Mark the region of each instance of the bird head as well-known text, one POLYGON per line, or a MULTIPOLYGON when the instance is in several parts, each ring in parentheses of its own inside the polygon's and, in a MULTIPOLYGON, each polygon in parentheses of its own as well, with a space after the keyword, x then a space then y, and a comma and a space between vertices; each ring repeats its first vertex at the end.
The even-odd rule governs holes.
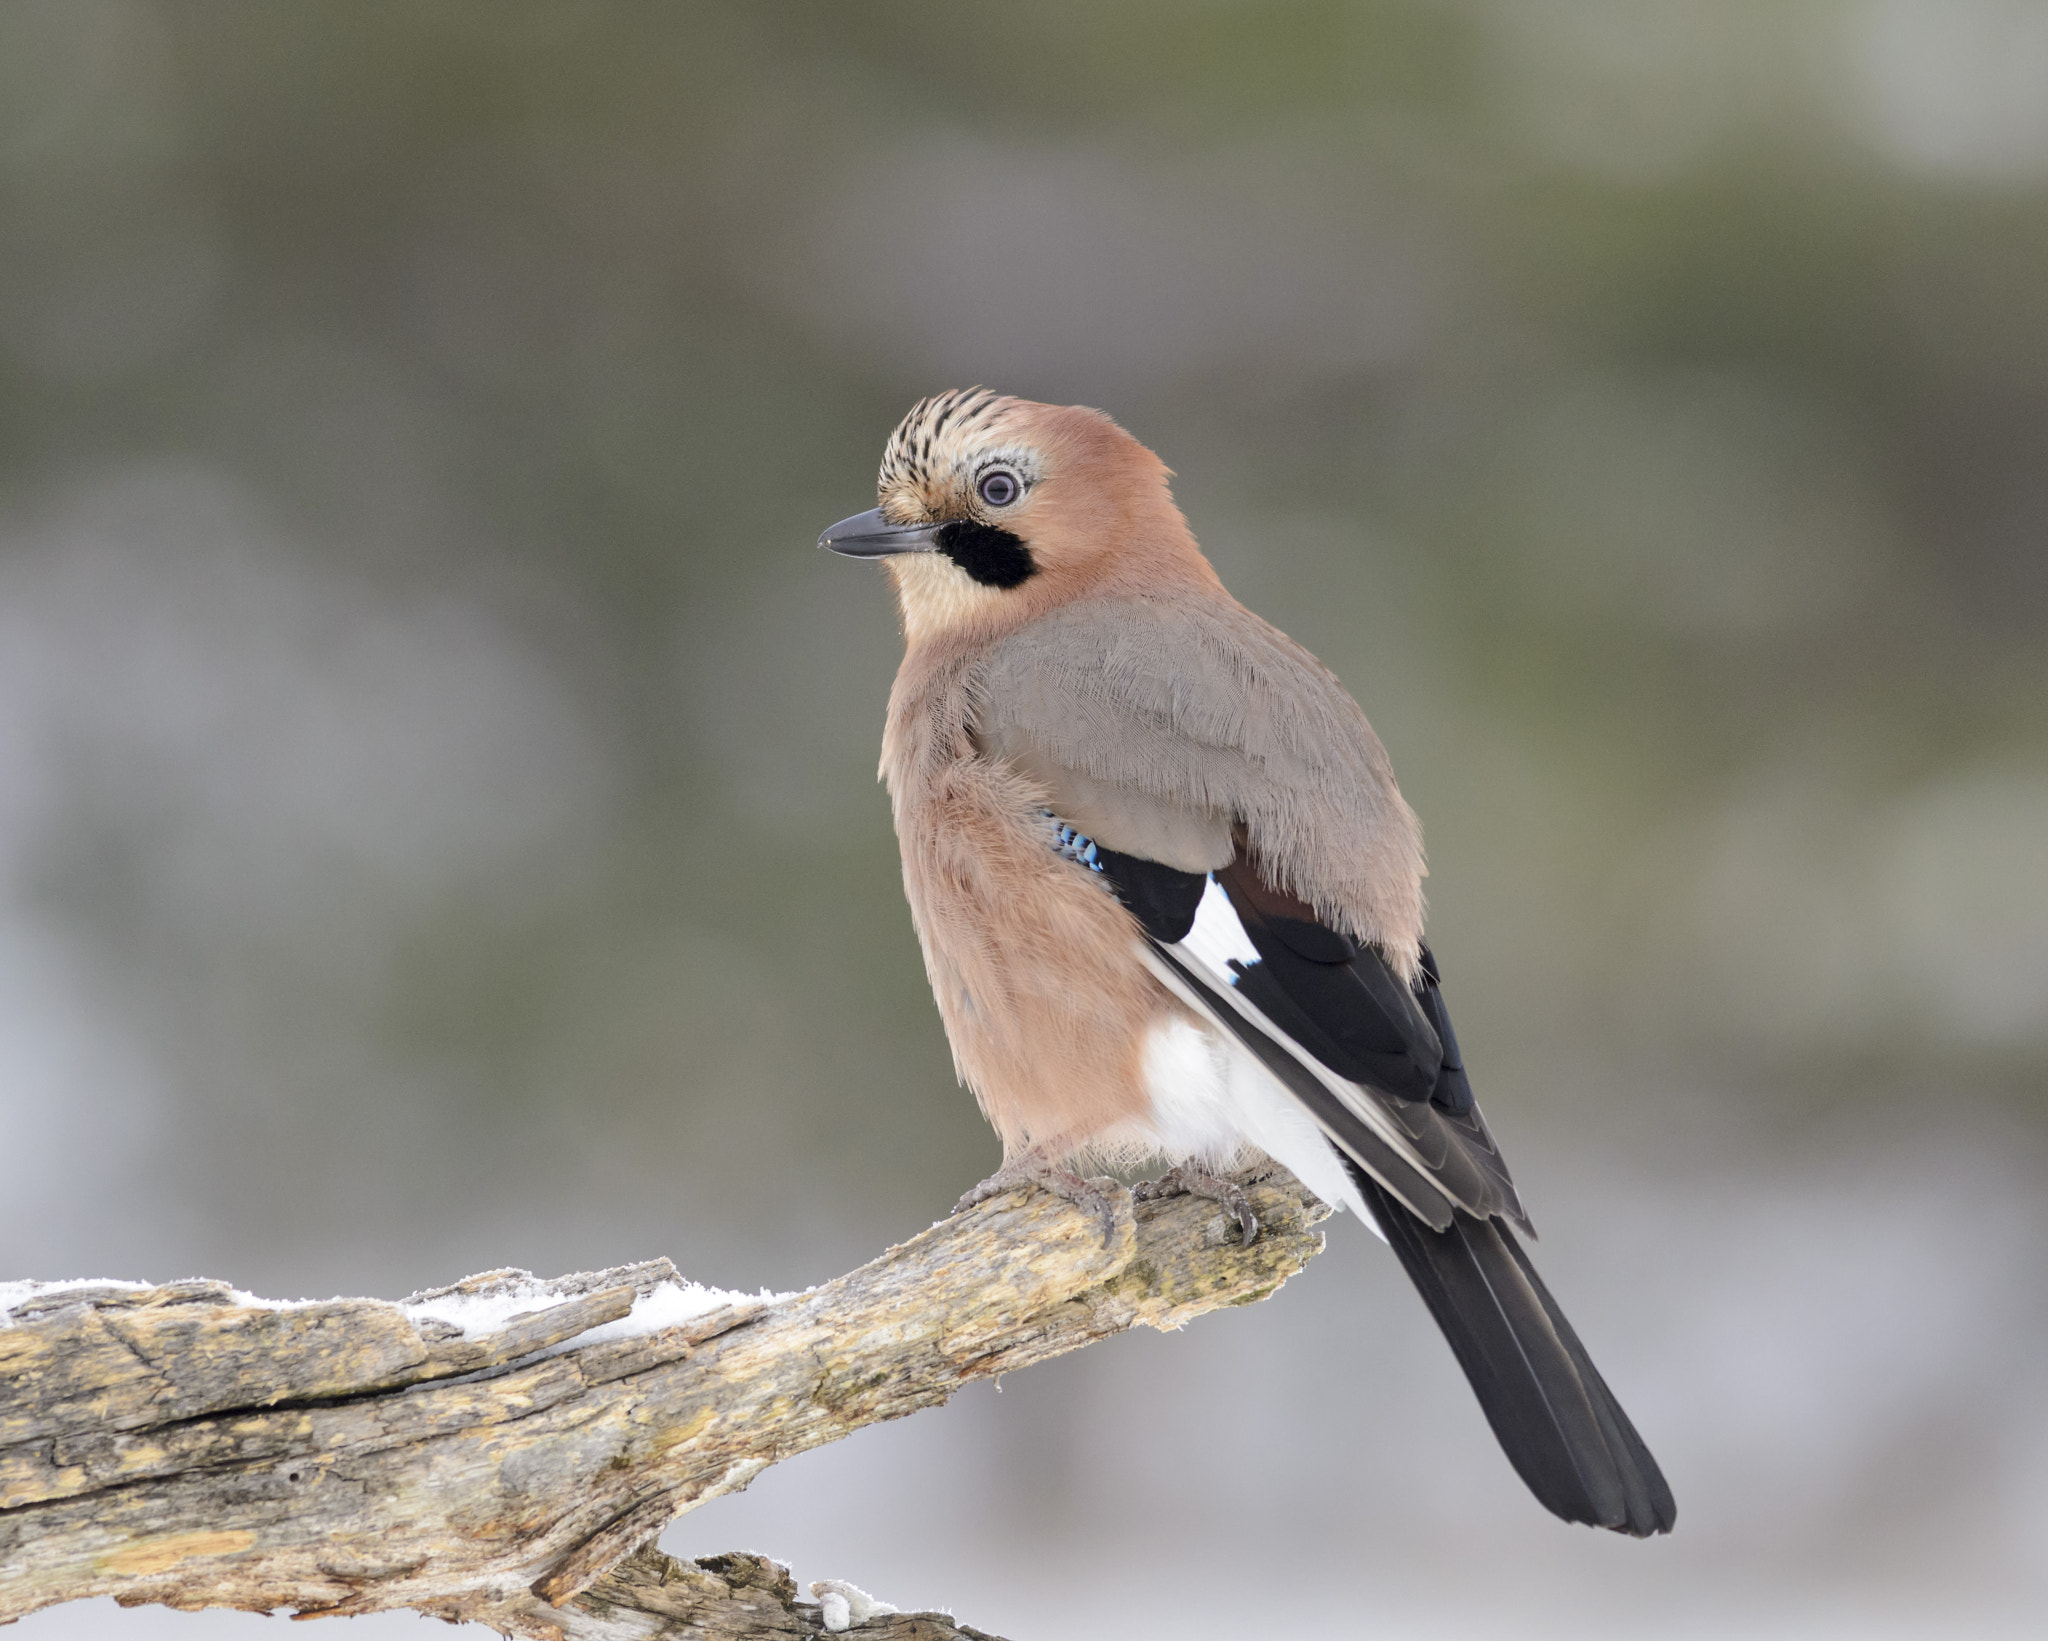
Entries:
POLYGON ((1153 453, 1098 410, 1033 403, 977 389, 951 391, 918 402, 895 429, 885 448, 878 483, 879 506, 833 525, 818 545, 846 556, 885 559, 895 582, 910 643, 963 630, 1002 630, 1108 583, 1192 574, 1214 580, 1168 491, 1169 471, 1153 453))

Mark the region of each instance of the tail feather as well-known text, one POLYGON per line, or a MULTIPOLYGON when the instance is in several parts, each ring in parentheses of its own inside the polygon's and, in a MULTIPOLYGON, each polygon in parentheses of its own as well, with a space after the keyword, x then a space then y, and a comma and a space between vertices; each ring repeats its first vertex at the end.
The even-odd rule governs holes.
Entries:
POLYGON ((1626 1529, 1641 1537, 1653 1532, 1668 1532, 1675 1521, 1675 1500, 1654 1457, 1596 1368, 1515 1236, 1504 1227, 1496 1226, 1496 1233, 1552 1319, 1561 1343, 1569 1354, 1589 1395, 1625 1489, 1626 1529))
POLYGON ((1359 1189, 1448 1341, 1508 1458, 1541 1503, 1564 1519, 1641 1536, 1670 1531, 1676 1505, 1660 1470, 1514 1237, 1502 1223, 1457 1211, 1448 1229, 1436 1232, 1410 1214, 1363 1170, 1352 1168, 1359 1189))

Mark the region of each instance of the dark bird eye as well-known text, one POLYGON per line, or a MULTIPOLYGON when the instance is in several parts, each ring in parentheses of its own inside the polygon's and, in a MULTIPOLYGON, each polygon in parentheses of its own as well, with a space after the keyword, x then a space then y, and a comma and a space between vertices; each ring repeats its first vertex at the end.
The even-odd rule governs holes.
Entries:
POLYGON ((1021 492, 1021 486, 1015 475, 1005 469, 996 469, 982 476, 978 484, 978 493, 983 502, 992 507, 1006 507, 1015 501, 1021 492))

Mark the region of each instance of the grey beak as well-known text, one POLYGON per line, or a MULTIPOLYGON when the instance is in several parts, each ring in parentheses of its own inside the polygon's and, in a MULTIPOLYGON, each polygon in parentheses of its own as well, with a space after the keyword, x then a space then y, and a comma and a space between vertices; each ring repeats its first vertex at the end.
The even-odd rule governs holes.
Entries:
POLYGON ((898 525, 887 523, 878 507, 847 518, 831 526, 819 539, 818 547, 846 556, 861 558, 873 558, 905 553, 937 551, 938 524, 898 525))

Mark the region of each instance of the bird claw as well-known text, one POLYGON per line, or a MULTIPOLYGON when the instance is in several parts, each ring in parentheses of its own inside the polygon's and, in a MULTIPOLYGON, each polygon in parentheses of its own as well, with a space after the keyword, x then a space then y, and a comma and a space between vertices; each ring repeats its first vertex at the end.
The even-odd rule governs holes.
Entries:
POLYGON ((1173 1167, 1157 1179, 1140 1183, 1131 1190, 1135 1201, 1151 1201, 1178 1195, 1190 1195, 1217 1202, 1235 1218, 1244 1245, 1249 1246, 1259 1234, 1259 1222, 1243 1189, 1233 1180, 1191 1168, 1184 1164, 1173 1167))
POLYGON ((1019 1186, 1040 1186, 1097 1218, 1105 1249, 1115 1245, 1117 1226, 1117 1199, 1122 1189, 1111 1179, 1088 1180, 1071 1171, 1036 1163, 1007 1164, 964 1194, 952 1210, 956 1215, 1019 1186))

